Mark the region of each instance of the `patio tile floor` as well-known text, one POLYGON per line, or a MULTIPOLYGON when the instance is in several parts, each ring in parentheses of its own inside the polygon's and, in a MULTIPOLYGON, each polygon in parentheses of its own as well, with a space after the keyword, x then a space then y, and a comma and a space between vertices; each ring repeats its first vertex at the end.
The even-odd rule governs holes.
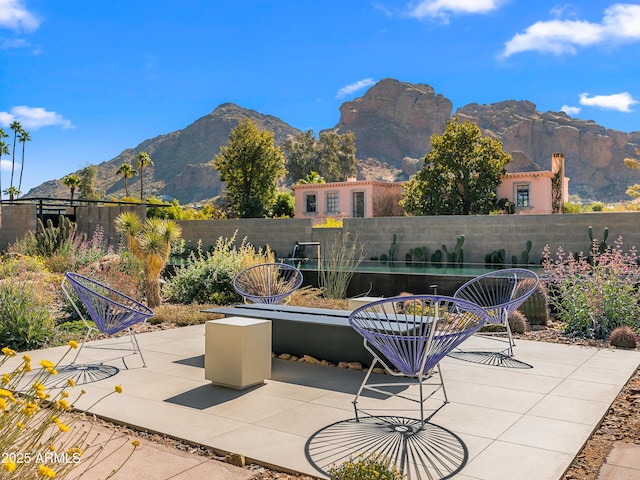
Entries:
MULTIPOLYGON (((214 448, 221 453, 243 453, 250 461, 323 478, 328 465, 365 449, 383 449, 400 439, 407 440, 415 429, 416 410, 405 410, 407 401, 363 396, 361 403, 363 410, 374 409, 388 421, 382 423, 368 420, 355 423, 352 400, 365 372, 273 359, 272 376, 265 384, 240 391, 217 386, 204 379, 204 324, 137 335, 148 367, 143 368, 139 356, 127 356, 125 369, 119 351, 84 348, 77 362, 91 364, 102 362, 118 368, 115 376, 81 386, 89 393, 77 406, 86 407, 121 383, 124 393, 110 396, 91 409, 95 414, 136 428, 157 432, 214 448)), ((558 480, 607 412, 608 407, 640 364, 640 353, 517 340, 516 358, 528 368, 509 368, 450 358, 441 362, 450 402, 435 412, 427 428, 412 439, 421 450, 406 459, 406 469, 414 478, 420 469, 432 469, 426 456, 434 454, 436 462, 453 462, 445 468, 455 472, 450 478, 469 480, 531 479, 558 480)), ((56 361, 67 348, 59 348, 30 352, 35 366, 41 357, 56 361)), ((479 348, 491 347, 492 341, 473 337, 464 346, 479 348)), ((442 405, 440 391, 426 404, 435 409, 442 405)), ((103 340, 92 345, 106 346, 114 340, 103 340)), ((439 469, 430 472, 437 478, 439 469)))

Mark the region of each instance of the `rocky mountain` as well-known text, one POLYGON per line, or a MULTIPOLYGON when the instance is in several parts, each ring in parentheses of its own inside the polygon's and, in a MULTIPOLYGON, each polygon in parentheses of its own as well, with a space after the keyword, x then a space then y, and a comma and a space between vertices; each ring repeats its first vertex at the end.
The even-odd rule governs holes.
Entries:
MULTIPOLYGON (((509 170, 534 168, 550 169, 551 154, 558 151, 564 154, 570 192, 586 200, 615 201, 630 199, 624 193, 628 186, 640 182, 640 172, 630 170, 623 164, 623 158, 632 157, 640 146, 640 132, 627 133, 608 129, 593 122, 576 119, 561 112, 539 112, 532 102, 509 100, 488 105, 470 104, 456 110, 454 116, 477 123, 484 132, 500 139, 505 150, 514 156, 509 170)), ((412 84, 392 79, 385 79, 372 86, 363 96, 341 105, 339 123, 331 129, 340 133, 355 132, 360 179, 406 179, 419 168, 421 159, 430 148, 430 136, 443 133, 447 121, 452 115, 452 102, 427 84, 412 84)), ((273 130, 276 144, 282 145, 288 136, 298 134, 299 130, 272 116, 263 114, 231 104, 224 104, 182 130, 149 139, 98 166, 97 188, 110 196, 124 195, 124 181, 114 173, 123 162, 135 163, 134 156, 143 150, 149 153, 155 165, 145 169, 145 192, 175 197, 183 204, 210 198, 220 194, 221 186, 218 175, 210 161, 227 142, 229 134, 241 118, 251 118, 260 128, 273 130)), ((68 193, 58 180, 48 182, 31 190, 27 196, 65 197, 68 193)))

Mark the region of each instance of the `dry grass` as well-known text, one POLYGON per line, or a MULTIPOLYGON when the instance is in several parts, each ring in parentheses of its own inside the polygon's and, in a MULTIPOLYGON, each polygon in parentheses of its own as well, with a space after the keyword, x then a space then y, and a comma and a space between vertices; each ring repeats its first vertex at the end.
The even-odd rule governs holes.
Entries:
POLYGON ((165 323, 172 324, 176 326, 185 326, 202 324, 213 318, 212 314, 202 313, 201 310, 218 307, 218 305, 212 304, 194 304, 188 305, 166 303, 154 308, 154 316, 147 322, 153 325, 165 323))

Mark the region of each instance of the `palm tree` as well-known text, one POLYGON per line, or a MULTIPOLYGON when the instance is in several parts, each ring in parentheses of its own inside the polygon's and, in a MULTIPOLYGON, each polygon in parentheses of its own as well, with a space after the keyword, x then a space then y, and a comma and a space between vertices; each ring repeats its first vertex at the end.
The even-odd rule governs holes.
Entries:
POLYGON ((6 194, 10 196, 9 197, 10 202, 13 202, 14 198, 20 195, 21 192, 14 186, 13 185, 8 188, 9 189, 4 190, 5 195, 6 194))
POLYGON ((153 162, 147 152, 141 151, 136 157, 136 162, 135 167, 139 170, 140 180, 140 198, 142 203, 144 201, 143 192, 143 176, 144 168, 149 165, 153 165, 153 162))
POLYGON ((62 184, 66 187, 68 187, 70 191, 71 205, 73 205, 74 195, 75 189, 80 185, 81 181, 79 176, 75 174, 69 174, 62 179, 62 184))
POLYGON ((129 197, 128 185, 127 180, 138 174, 138 171, 133 168, 130 164, 125 162, 119 168, 115 175, 122 174, 124 179, 125 193, 126 197, 129 197))
POLYGON ((11 123, 9 128, 14 132, 13 148, 12 155, 12 168, 10 186, 13 186, 13 181, 15 166, 15 154, 16 144, 18 132, 22 131, 21 125, 17 120, 11 123))
MULTIPOLYGON (((10 153, 9 146, 1 139, 9 137, 8 136, 4 130, 4 129, 0 128, 0 192, 1 192, 2 191, 1 184, 1 170, 2 172, 1 160, 3 155, 9 155, 10 153)), ((1 193, 0 193, 0 202, 2 198, 1 193)))
POLYGON ((25 143, 32 140, 31 139, 30 133, 24 130, 21 130, 18 137, 18 141, 22 143, 22 152, 21 165, 19 181, 18 190, 21 190, 21 185, 23 174, 24 165, 24 161, 25 143))
POLYGON ((126 239, 129 250, 142 261, 145 275, 145 287, 147 303, 150 308, 158 307, 161 303, 160 288, 160 275, 169 257, 172 245, 179 241, 182 233, 181 227, 171 220, 156 218, 147 218, 145 224, 135 212, 124 212, 115 219, 115 230, 126 239))

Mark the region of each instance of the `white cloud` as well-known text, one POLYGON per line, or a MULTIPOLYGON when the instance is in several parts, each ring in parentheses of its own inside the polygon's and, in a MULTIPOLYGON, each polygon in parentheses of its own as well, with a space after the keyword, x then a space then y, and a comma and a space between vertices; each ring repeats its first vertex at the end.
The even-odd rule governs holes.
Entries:
POLYGON ((367 87, 374 84, 375 82, 372 78, 367 78, 346 86, 340 89, 335 98, 340 99, 357 91, 367 87))
POLYGON ((579 20, 559 20, 539 21, 530 26, 522 33, 516 34, 513 38, 506 42, 502 57, 508 57, 519 52, 534 51, 558 55, 566 53, 576 54, 576 48, 604 43, 632 41, 640 40, 640 5, 624 4, 614 4, 605 10, 602 21, 598 23, 579 20))
POLYGON ((591 96, 587 93, 580 94, 580 104, 586 106, 592 106, 610 110, 615 110, 623 112, 631 112, 631 105, 638 103, 628 92, 617 93, 619 94, 605 95, 599 95, 591 96))
POLYGON ((409 15, 417 19, 432 18, 437 18, 446 21, 451 14, 483 14, 497 9, 504 0, 420 0, 409 5, 409 15))
POLYGON ((8 126, 14 121, 18 121, 24 129, 31 130, 36 130, 42 127, 51 126, 60 126, 63 128, 74 128, 70 120, 64 119, 59 113, 46 111, 44 108, 23 106, 11 107, 11 112, 0 112, 0 125, 4 126, 8 126))
POLYGON ((568 115, 576 115, 580 113, 581 109, 580 107, 571 106, 565 105, 563 105, 560 110, 568 115))
POLYGON ((5 28, 17 31, 32 31, 37 29, 41 23, 37 16, 27 10, 22 0, 0 0, 0 28, 5 28))
POLYGON ((12 162, 3 158, 4 159, 0 159, 0 169, 2 170, 11 171, 12 169, 12 162))

